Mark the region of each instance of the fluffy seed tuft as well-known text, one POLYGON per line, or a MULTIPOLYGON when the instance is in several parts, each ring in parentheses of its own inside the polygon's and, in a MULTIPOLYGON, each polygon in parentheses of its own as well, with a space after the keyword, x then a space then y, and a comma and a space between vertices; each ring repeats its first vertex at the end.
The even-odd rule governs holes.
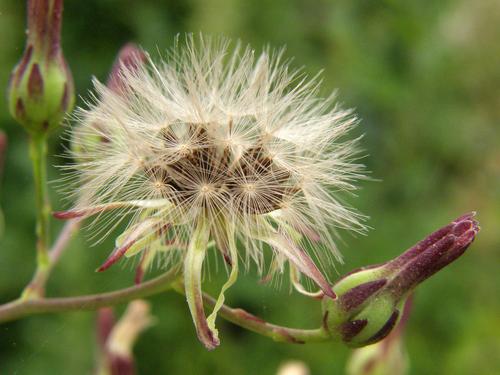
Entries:
MULTIPOLYGON (((269 271, 283 271, 285 262, 289 262, 293 282, 299 291, 307 293, 299 284, 300 274, 308 276, 327 294, 332 294, 329 284, 315 263, 327 260, 331 254, 340 259, 332 234, 337 227, 362 232, 361 215, 339 202, 338 192, 356 189, 354 182, 363 177, 363 166, 357 163, 356 140, 346 141, 342 138, 357 122, 351 111, 341 110, 334 103, 334 95, 324 99, 317 97, 319 82, 289 68, 289 63, 283 61, 283 53, 267 50, 257 57, 252 49, 237 44, 231 53, 228 40, 188 37, 183 45, 175 44, 166 61, 138 63, 131 70, 124 65, 120 75, 120 85, 111 89, 95 80, 96 93, 86 109, 80 109, 72 133, 72 157, 76 162, 71 167, 72 194, 78 200, 72 211, 58 214, 65 217, 97 215, 96 223, 103 222, 107 211, 120 211, 101 229, 106 233, 126 217, 130 218, 127 230, 117 238, 115 250, 102 267, 107 268, 121 257, 141 253, 141 269, 152 262, 156 254, 165 254, 167 259, 183 259, 186 287, 199 288, 194 272, 203 261, 196 251, 206 252, 209 241, 214 241, 215 247, 234 271, 240 259, 254 261, 260 270, 264 271, 264 251, 268 246, 275 255, 269 271)), ((200 338, 209 348, 218 344, 216 334, 206 332, 204 323, 197 326, 200 338)), ((196 324, 196 299, 194 295, 190 305, 196 324)))

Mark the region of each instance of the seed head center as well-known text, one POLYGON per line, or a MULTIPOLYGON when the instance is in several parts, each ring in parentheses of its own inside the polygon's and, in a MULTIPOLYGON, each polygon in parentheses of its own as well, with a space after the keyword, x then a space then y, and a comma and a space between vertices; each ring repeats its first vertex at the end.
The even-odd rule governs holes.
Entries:
POLYGON ((256 193, 257 188, 256 185, 257 184, 251 183, 244 183, 246 184, 242 184, 241 188, 247 193, 253 194, 256 193))
POLYGON ((188 144, 184 143, 178 145, 179 153, 180 155, 184 157, 190 154, 190 146, 188 144))
POLYGON ((210 194, 210 193, 214 192, 215 189, 214 188, 211 184, 203 184, 202 186, 201 184, 200 190, 201 194, 206 195, 210 194))

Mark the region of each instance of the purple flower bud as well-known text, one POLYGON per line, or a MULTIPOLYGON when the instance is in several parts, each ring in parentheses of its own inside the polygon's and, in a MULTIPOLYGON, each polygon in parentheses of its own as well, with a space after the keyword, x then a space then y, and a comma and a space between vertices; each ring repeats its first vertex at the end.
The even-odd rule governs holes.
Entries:
MULTIPOLYGON (((123 75, 127 73, 132 73, 142 65, 147 59, 146 53, 133 43, 127 43, 119 52, 111 69, 106 86, 118 94, 126 89, 123 83, 123 75)), ((71 142, 71 147, 76 159, 85 162, 89 162, 89 154, 93 152, 103 144, 109 142, 109 130, 106 125, 94 120, 92 126, 96 129, 94 134, 87 131, 81 131, 81 128, 75 128, 71 142)))
POLYGON ((13 71, 10 79, 8 92, 9 106, 12 116, 29 131, 34 134, 44 133, 58 126, 65 114, 72 108, 74 101, 74 90, 72 77, 62 53, 60 38, 63 4, 63 0, 27 0, 28 12, 27 22, 28 26, 26 48, 20 61, 13 71))
POLYGON ((146 62, 147 57, 146 53, 133 43, 128 43, 120 50, 111 70, 107 83, 107 87, 117 92, 123 89, 123 81, 122 76, 125 70, 131 72, 132 72, 146 62))
POLYGON ((388 335, 397 323, 403 306, 408 296, 416 286, 462 255, 474 239, 479 230, 478 224, 474 217, 474 212, 460 217, 448 225, 436 231, 395 259, 380 265, 376 265, 362 268, 350 273, 337 282, 333 288, 338 298, 332 299, 327 296, 323 297, 324 327, 333 337, 341 340, 350 346, 356 347, 371 344, 379 341, 388 335))
POLYGON ((479 230, 478 222, 473 219, 475 213, 470 213, 459 218, 448 225, 435 232, 397 258, 392 261, 387 263, 384 268, 391 274, 391 280, 386 287, 396 298, 406 295, 420 283, 462 255, 474 239, 479 230))

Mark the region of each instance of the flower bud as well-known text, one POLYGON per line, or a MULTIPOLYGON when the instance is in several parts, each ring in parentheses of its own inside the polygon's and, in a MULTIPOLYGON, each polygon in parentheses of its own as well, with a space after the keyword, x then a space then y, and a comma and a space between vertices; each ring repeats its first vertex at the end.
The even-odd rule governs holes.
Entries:
MULTIPOLYGON (((106 84, 107 88, 115 92, 119 93, 124 89, 123 76, 127 72, 132 72, 139 68, 147 59, 145 52, 136 45, 132 43, 127 43, 119 52, 111 69, 108 80, 106 84)), ((109 129, 97 120, 89 119, 93 122, 94 133, 84 129, 76 127, 74 130, 71 142, 71 150, 79 162, 89 162, 89 154, 95 153, 109 141, 109 129)))
POLYGON ((333 289, 339 298, 333 299, 325 296, 322 303, 324 328, 328 331, 333 338, 339 339, 351 347, 359 347, 378 342, 389 334, 400 318, 400 312, 410 292, 420 283, 462 255, 473 240, 479 230, 478 223, 473 219, 474 213, 463 216, 435 232, 393 260, 380 265, 365 267, 352 272, 345 276, 334 285, 333 289))
POLYGON ((383 375, 387 374, 396 375, 404 375, 408 373, 409 365, 409 359, 404 344, 403 335, 405 324, 409 317, 412 297, 410 296, 404 306, 403 315, 396 328, 384 339, 374 344, 353 350, 347 362, 346 371, 347 375, 383 375))
POLYGON ((124 82, 123 75, 126 71, 131 72, 137 70, 140 66, 146 62, 147 57, 145 52, 133 43, 126 43, 120 50, 111 70, 106 86, 116 92, 120 92, 124 87, 124 82))
POLYGON ((10 79, 8 91, 9 108, 12 116, 32 134, 43 134, 58 126, 64 116, 72 107, 74 103, 74 87, 71 74, 62 53, 60 38, 63 4, 63 0, 28 0, 28 17, 27 44, 23 55, 20 61, 13 71, 10 79))

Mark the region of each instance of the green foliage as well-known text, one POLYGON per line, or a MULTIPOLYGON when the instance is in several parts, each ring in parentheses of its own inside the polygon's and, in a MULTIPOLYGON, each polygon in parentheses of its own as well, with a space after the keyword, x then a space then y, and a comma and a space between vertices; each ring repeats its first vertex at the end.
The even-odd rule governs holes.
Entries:
MULTIPOLYGON (((476 2, 464 0, 438 2, 297 0, 293 1, 196 0, 154 1, 111 0, 66 1, 63 25, 63 48, 74 77, 77 94, 86 95, 92 74, 104 80, 119 48, 131 39, 150 51, 166 49, 177 33, 188 31, 227 35, 252 44, 257 50, 268 43, 274 47, 287 46, 286 55, 312 75, 324 68, 324 94, 338 87, 339 97, 347 107, 355 107, 362 121, 358 131, 367 134, 362 142, 368 156, 364 161, 377 181, 365 183, 357 198, 347 199, 371 217, 369 223, 374 229, 365 237, 353 238, 346 234, 341 246, 346 262, 339 273, 394 257, 428 233, 464 212, 476 210, 483 230, 467 255, 426 283, 417 294, 405 337, 411 361, 411 374, 497 374, 500 369, 500 314, 498 265, 500 242, 500 157, 498 121, 500 114, 500 44, 500 5, 494 0, 476 2)), ((224 332, 220 348, 209 353, 198 343, 185 302, 177 294, 169 293, 151 298, 158 324, 141 336, 136 349, 140 374, 274 374, 281 361, 292 358, 304 360, 315 374, 341 374, 349 351, 338 344, 281 345, 220 320, 219 330, 224 332)), ((95 342, 92 313, 68 313, 64 315, 38 316, 0 326, 0 372, 7 374, 91 374, 95 342)), ((6 218, 5 234, 0 240, 0 299, 6 301, 18 295, 35 268, 34 201, 27 141, 23 131, 9 116, 5 96, 0 99, 0 125, 10 137, 0 205, 6 218)), ((49 295, 73 295, 108 290, 132 283, 133 272, 130 264, 97 275, 93 271, 107 255, 113 243, 109 241, 91 248, 84 232, 76 239, 55 270, 47 291, 49 295)), ((227 304, 243 307, 274 322, 304 326, 314 313, 321 320, 320 305, 289 293, 286 286, 279 291, 259 285, 254 273, 240 279, 226 295, 227 304)), ((6 88, 9 74, 20 57, 24 46, 25 12, 23 1, 2 0, 0 8, 0 88, 6 88)), ((68 162, 60 157, 65 143, 54 133, 49 149, 49 166, 68 162)), ((55 209, 63 208, 63 203, 53 188, 52 201, 55 209)), ((227 276, 222 272, 212 283, 219 288, 227 276)), ((60 177, 54 167, 49 169, 49 179, 60 177)))

